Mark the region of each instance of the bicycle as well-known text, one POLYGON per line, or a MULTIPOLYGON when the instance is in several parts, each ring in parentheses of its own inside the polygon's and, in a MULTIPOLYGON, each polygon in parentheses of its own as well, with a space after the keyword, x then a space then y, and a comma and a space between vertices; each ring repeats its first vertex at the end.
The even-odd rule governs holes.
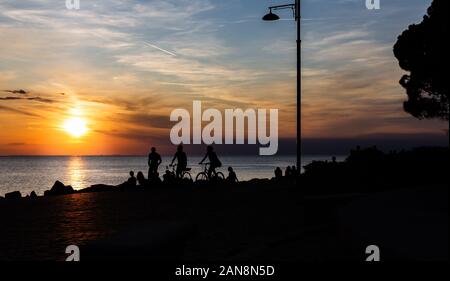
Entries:
POLYGON ((192 182, 192 177, 190 173, 191 168, 185 168, 181 173, 179 177, 177 175, 176 170, 177 164, 173 164, 173 165, 166 166, 166 169, 169 170, 173 178, 186 179, 191 180, 192 182), (171 172, 169 168, 170 167, 172 167, 172 171, 171 172))
POLYGON ((199 165, 204 165, 204 167, 203 172, 200 172, 196 177, 196 182, 199 181, 203 181, 220 180, 224 180, 225 178, 224 174, 222 172, 218 172, 212 169, 211 176, 210 178, 208 171, 209 173, 208 165, 209 167, 210 163, 204 163, 199 165))

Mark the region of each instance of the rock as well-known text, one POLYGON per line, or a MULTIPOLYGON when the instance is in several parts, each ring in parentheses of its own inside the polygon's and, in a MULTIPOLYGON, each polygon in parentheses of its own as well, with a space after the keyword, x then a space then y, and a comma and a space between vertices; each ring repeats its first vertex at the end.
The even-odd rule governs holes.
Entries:
POLYGON ((35 191, 32 191, 30 194, 30 198, 37 198, 37 193, 36 195, 35 191))
POLYGON ((6 193, 5 195, 5 199, 18 199, 22 197, 21 193, 18 191, 13 191, 15 192, 6 193))
POLYGON ((82 193, 93 192, 104 192, 118 190, 118 187, 116 186, 101 184, 96 184, 78 191, 78 192, 82 193))
POLYGON ((61 195, 70 194, 74 193, 74 189, 69 185, 70 186, 65 186, 62 182, 58 181, 56 181, 51 189, 44 192, 44 196, 48 196, 61 195))

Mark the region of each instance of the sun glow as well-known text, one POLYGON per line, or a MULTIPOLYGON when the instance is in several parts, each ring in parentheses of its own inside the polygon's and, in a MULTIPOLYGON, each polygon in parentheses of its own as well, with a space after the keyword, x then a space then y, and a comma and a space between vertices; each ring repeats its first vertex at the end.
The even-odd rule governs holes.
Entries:
POLYGON ((65 120, 65 121, 63 125, 63 129, 69 134, 74 137, 80 137, 86 134, 89 130, 84 119, 79 117, 72 117, 65 120))

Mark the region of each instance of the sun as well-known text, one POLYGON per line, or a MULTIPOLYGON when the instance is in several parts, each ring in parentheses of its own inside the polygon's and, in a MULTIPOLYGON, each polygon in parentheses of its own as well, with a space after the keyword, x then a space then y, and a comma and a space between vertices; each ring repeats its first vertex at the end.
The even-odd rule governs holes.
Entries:
POLYGON ((85 120, 79 117, 73 117, 66 119, 63 125, 63 129, 69 134, 74 137, 81 137, 85 135, 89 130, 86 124, 85 120))

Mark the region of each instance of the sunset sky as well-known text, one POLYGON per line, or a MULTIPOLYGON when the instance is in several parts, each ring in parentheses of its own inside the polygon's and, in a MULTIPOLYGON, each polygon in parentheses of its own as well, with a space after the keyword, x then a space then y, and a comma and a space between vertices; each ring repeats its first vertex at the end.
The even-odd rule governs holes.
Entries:
MULTIPOLYGON (((81 0, 81 10, 66 10, 65 0, 0 0, 0 155, 69 155, 145 154, 152 144, 164 152, 173 151, 168 135, 173 124, 169 120, 170 112, 177 108, 191 109, 193 100, 201 100, 206 108, 279 108, 280 138, 295 138, 295 25, 290 11, 280 11, 283 20, 276 22, 264 22, 260 19, 267 11, 266 6, 289 3, 289 1, 235 0, 222 1, 208 0, 139 1, 131 0, 81 0)), ((398 83, 403 73, 391 51, 397 37, 410 24, 420 22, 432 0, 381 0, 381 10, 371 12, 365 8, 365 0, 302 0, 302 71, 303 91, 302 138, 357 138, 374 135, 417 134, 441 134, 447 124, 439 121, 420 121, 403 112, 402 103, 407 95, 398 83)))

